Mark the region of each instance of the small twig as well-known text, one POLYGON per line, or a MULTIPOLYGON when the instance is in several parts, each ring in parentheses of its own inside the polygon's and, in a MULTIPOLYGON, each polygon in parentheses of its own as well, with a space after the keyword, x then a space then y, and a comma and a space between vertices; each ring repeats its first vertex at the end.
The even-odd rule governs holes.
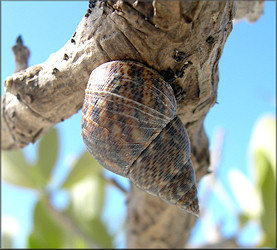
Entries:
POLYGON ((14 52, 15 64, 16 67, 14 73, 18 72, 27 68, 28 68, 28 62, 30 54, 30 50, 25 46, 23 45, 23 41, 21 36, 18 36, 17 40, 16 41, 16 46, 15 44, 12 48, 13 54, 14 52))
POLYGON ((123 187, 118 181, 113 178, 108 178, 104 176, 103 175, 104 180, 108 183, 113 185, 119 189, 120 191, 126 195, 128 192, 128 190, 123 187))

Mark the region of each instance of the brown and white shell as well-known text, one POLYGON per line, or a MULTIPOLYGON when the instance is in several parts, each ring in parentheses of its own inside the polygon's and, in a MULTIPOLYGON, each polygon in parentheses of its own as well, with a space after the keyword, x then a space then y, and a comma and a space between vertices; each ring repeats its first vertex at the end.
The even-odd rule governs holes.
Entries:
POLYGON ((154 70, 140 63, 132 61, 113 61, 103 64, 92 71, 85 93, 85 98, 82 110, 82 121, 81 125, 83 140, 90 154, 105 168, 115 173, 128 178, 139 188, 151 194, 159 197, 168 203, 173 204, 191 213, 198 215, 199 211, 194 169, 190 157, 190 143, 186 129, 176 114, 176 102, 172 87, 154 70))

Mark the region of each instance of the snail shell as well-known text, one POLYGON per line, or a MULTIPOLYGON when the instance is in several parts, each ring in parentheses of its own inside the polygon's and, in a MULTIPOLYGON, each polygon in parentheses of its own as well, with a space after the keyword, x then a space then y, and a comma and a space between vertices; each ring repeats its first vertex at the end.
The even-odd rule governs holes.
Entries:
POLYGON ((89 153, 105 168, 115 173, 128 178, 139 188, 151 194, 159 197, 168 203, 173 204, 191 213, 198 215, 199 211, 194 169, 190 157, 190 141, 185 127, 177 116, 175 99, 172 87, 154 70, 134 61, 112 61, 103 64, 92 71, 85 93, 85 98, 82 110, 82 117, 81 128, 83 140, 89 153))

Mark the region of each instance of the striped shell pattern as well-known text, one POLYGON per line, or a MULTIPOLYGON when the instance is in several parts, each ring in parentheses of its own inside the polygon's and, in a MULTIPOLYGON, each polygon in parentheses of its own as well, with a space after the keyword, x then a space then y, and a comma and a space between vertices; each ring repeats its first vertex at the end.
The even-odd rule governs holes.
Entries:
POLYGON ((190 143, 186 129, 176 114, 176 102, 172 88, 157 72, 140 63, 132 61, 113 61, 103 64, 92 71, 85 93, 85 98, 82 110, 82 117, 81 128, 83 140, 89 153, 105 168, 115 173, 128 178, 139 188, 153 195, 157 196, 169 204, 173 204, 195 215, 199 215, 199 210, 194 170, 190 157, 190 143))

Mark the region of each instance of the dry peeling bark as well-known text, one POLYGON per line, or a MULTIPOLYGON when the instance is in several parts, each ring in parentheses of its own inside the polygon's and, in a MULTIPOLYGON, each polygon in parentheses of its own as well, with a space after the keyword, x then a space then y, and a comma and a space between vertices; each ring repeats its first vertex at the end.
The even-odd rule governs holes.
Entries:
MULTIPOLYGON (((160 72, 172 85, 178 98, 178 114, 188 130, 192 148, 192 159, 196 172, 197 181, 206 174, 209 161, 208 139, 203 128, 203 122, 208 111, 216 102, 217 97, 218 73, 218 64, 226 40, 232 29, 232 22, 235 9, 235 3, 231 1, 158 1, 149 2, 129 1, 129 3, 120 1, 105 1, 97 2, 91 1, 87 13, 80 23, 76 31, 62 49, 50 56, 47 61, 39 65, 33 66, 12 75, 5 80, 6 92, 2 98, 2 107, 1 111, 2 121, 2 149, 9 150, 20 148, 34 142, 46 133, 50 127, 70 117, 82 107, 85 88, 91 71, 100 64, 108 61, 122 59, 132 59, 146 64, 160 72)), ((126 226, 127 247, 134 247, 138 248, 155 247, 180 248, 184 246, 189 237, 190 230, 196 220, 194 216, 162 201, 132 186, 127 200, 128 210, 126 226)))

